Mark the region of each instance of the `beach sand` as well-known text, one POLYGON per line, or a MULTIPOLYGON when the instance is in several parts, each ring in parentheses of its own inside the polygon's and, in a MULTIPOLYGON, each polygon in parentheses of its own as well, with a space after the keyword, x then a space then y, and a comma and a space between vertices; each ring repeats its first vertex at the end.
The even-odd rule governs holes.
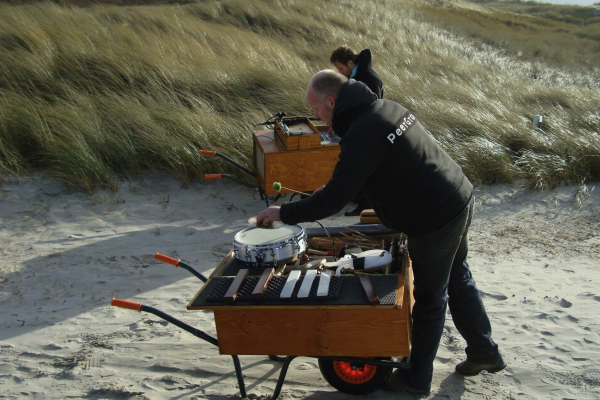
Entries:
MULTIPOLYGON (((182 187, 174 179, 157 177, 123 182, 117 192, 99 190, 94 194, 68 190, 58 182, 34 175, 0 185, 0 398, 58 399, 63 398, 115 399, 234 399, 240 397, 231 357, 219 355, 217 348, 152 315, 109 306, 113 296, 155 307, 216 336, 212 312, 186 310, 186 305, 203 284, 186 270, 154 261, 156 251, 180 259, 208 276, 232 247, 232 239, 265 205, 256 192, 236 184, 217 182, 182 187)), ((509 366, 502 372, 465 378, 454 373, 454 366, 464 359, 464 342, 449 316, 437 356, 430 399, 600 399, 600 192, 599 183, 587 185, 587 193, 570 186, 547 191, 533 191, 519 184, 478 187, 474 221, 470 233, 470 264, 492 321, 493 335, 509 366)), ((299 357, 291 363, 280 398, 312 400, 358 398, 338 392, 321 377, 316 359, 299 357)), ((269 398, 275 387, 281 364, 264 356, 240 356, 249 398, 269 398)), ((358 224, 358 217, 343 217, 343 211, 321 222, 326 226, 358 224)), ((418 398, 381 390, 360 399, 418 398)))

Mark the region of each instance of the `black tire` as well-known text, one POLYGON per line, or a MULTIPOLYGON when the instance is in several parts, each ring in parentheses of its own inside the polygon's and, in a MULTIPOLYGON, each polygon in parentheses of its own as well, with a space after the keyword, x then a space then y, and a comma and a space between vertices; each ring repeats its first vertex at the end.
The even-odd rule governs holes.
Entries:
POLYGON ((320 358, 318 359, 319 367, 323 376, 329 384, 341 392, 354 395, 365 395, 376 391, 380 389, 392 373, 392 367, 381 366, 351 363, 320 358))

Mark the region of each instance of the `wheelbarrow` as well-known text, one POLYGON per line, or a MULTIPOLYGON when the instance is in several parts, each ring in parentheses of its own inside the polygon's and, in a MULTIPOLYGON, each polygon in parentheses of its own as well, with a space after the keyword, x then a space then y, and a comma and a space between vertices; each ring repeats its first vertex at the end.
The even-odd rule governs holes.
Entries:
MULTIPOLYGON (((111 306, 150 313, 218 347, 221 354, 231 355, 242 399, 247 397, 239 355, 265 355, 276 361, 282 361, 282 366, 272 398, 279 398, 290 363, 297 357, 317 358, 320 371, 328 383, 339 391, 354 395, 365 395, 379 390, 391 374, 394 368, 409 368, 408 347, 410 335, 410 317, 406 338, 400 341, 401 351, 397 344, 383 343, 383 338, 394 332, 402 337, 402 332, 396 332, 399 326, 406 327, 406 321, 399 317, 394 320, 394 309, 374 308, 368 309, 347 306, 335 313, 323 306, 308 307, 304 306, 271 310, 267 307, 239 307, 235 306, 213 307, 218 336, 221 331, 225 336, 222 341, 156 308, 140 303, 119 299, 112 299, 111 306), (307 328, 315 342, 322 345, 314 347, 290 347, 288 343, 301 342, 307 334, 299 331, 297 324, 303 315, 317 325, 307 328), (376 342, 360 344, 360 337, 353 337, 353 345, 344 347, 344 333, 364 332, 367 337, 375 332, 369 326, 377 328, 376 342), (268 321, 270 332, 259 331, 255 332, 239 324, 251 319, 268 321), (328 329, 332 326, 338 330, 339 344, 328 329), (356 317, 360 326, 344 327, 356 317), (390 327, 385 327, 382 321, 391 319, 390 327), (386 351, 393 352, 395 357, 380 354, 386 351), (347 349, 351 356, 340 355, 347 349), (294 354, 285 356, 277 356, 268 354, 294 354), (364 350, 364 356, 353 355, 364 350), (258 347, 252 348, 251 343, 258 343, 258 347), (374 323, 365 322, 369 317, 374 323), (300 314, 293 312, 297 307, 300 314), (244 338, 236 337, 244 333, 244 338)), ((208 278, 180 260, 157 253, 154 259, 174 266, 184 268, 205 283, 203 287, 189 304, 187 309, 208 309, 202 306, 197 306, 199 297, 210 283, 221 279, 220 274, 236 263, 232 250, 208 278)), ((411 305, 410 286, 411 277, 410 262, 404 261, 404 274, 398 275, 399 288, 402 281, 409 285, 403 293, 405 315, 409 317, 411 305)), ((300 322, 303 326, 307 326, 307 322, 300 322)))

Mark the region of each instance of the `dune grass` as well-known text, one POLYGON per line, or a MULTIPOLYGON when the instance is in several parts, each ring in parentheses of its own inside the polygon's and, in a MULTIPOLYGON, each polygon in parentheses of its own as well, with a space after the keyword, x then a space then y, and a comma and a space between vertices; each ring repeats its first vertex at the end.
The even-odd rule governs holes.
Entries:
MULTIPOLYGON (((257 123, 280 111, 301 115, 311 115, 304 96, 307 82, 315 72, 328 67, 330 51, 344 42, 357 49, 370 48, 374 56, 374 66, 383 79, 387 97, 412 109, 435 138, 454 157, 474 184, 527 180, 532 187, 541 188, 600 179, 600 96, 599 43, 592 33, 584 38, 572 22, 538 16, 520 15, 473 3, 411 0, 339 0, 316 3, 306 0, 209 0, 173 5, 158 3, 133 7, 108 4, 77 7, 67 3, 0 4, 0 178, 34 170, 45 170, 70 185, 92 191, 99 185, 114 188, 123 176, 159 171, 176 176, 183 184, 202 179, 203 173, 231 173, 241 176, 239 170, 217 158, 199 156, 199 149, 216 150, 250 168, 252 155, 251 133, 257 123), (533 114, 545 115, 543 131, 532 128, 533 114)), ((600 24, 591 18, 587 27, 594 32, 600 24)))

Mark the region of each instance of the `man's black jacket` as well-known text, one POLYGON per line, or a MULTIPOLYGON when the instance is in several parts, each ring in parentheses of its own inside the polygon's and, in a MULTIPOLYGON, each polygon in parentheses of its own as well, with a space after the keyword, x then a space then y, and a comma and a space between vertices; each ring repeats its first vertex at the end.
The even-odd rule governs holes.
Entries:
POLYGON ((384 94, 382 82, 379 76, 372 68, 372 56, 369 49, 365 49, 358 54, 356 64, 358 65, 356 74, 353 79, 366 84, 372 92, 376 94, 378 99, 382 99, 384 94))
POLYGON ((303 200, 282 205, 280 215, 282 222, 292 224, 323 219, 340 211, 355 195, 362 188, 383 224, 408 234, 417 236, 428 233, 442 226, 457 214, 466 204, 472 192, 472 185, 464 175, 459 165, 450 158, 406 108, 392 101, 380 100, 361 83, 351 79, 343 85, 333 111, 333 129, 342 139, 340 143, 341 151, 331 179, 324 189, 303 200))

